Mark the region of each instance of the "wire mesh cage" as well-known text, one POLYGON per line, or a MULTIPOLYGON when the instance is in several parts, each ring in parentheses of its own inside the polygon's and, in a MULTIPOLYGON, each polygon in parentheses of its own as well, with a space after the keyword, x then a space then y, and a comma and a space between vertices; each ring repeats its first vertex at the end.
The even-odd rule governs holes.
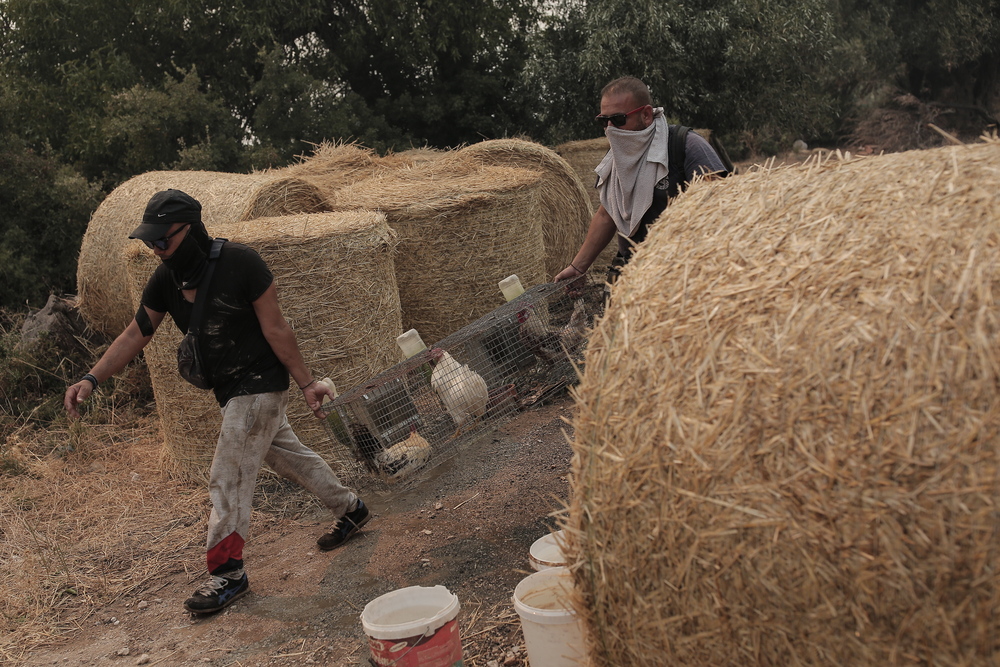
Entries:
POLYGON ((358 465, 340 473, 354 483, 369 481, 396 483, 451 457, 464 445, 489 432, 527 408, 555 394, 576 381, 590 327, 604 307, 604 280, 583 276, 575 280, 538 285, 472 323, 325 405, 325 424, 333 440, 348 451, 358 465))

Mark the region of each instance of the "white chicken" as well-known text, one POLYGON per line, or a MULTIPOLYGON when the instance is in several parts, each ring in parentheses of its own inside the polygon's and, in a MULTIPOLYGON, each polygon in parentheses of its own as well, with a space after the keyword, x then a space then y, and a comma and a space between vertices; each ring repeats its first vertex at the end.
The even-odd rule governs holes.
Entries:
POLYGON ((433 370, 430 380, 431 386, 438 395, 457 426, 460 427, 471 419, 480 417, 485 413, 489 397, 488 387, 484 379, 466 365, 460 364, 447 352, 439 348, 434 348, 429 352, 433 370))
POLYGON ((396 444, 381 452, 376 457, 376 464, 378 468, 392 479, 404 476, 424 465, 429 459, 431 452, 431 446, 426 439, 419 435, 414 424, 410 424, 410 436, 405 440, 396 444))

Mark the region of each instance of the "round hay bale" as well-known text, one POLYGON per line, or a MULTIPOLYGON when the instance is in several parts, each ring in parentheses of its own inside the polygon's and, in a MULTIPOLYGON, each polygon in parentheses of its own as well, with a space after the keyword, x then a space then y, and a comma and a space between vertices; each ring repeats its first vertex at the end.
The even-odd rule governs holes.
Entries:
POLYGON ((539 173, 506 167, 486 167, 454 155, 440 159, 359 182, 336 192, 329 201, 335 208, 379 210, 385 213, 390 226, 400 234, 395 276, 399 286, 403 330, 416 328, 428 345, 485 315, 504 302, 497 282, 514 273, 528 286, 545 282, 542 234, 538 211, 539 173))
POLYGON ((597 177, 594 171, 603 159, 610 148, 608 140, 604 135, 599 138, 566 142, 555 147, 554 151, 568 163, 577 175, 588 194, 594 210, 600 205, 599 194, 595 186, 597 177))
POLYGON ((211 235, 215 226, 235 221, 294 213, 318 212, 325 209, 323 196, 316 188, 300 180, 272 172, 237 174, 196 171, 157 171, 136 176, 115 189, 99 206, 92 217, 82 241, 77 272, 78 304, 81 313, 92 328, 112 337, 122 332, 134 315, 128 296, 126 271, 122 251, 133 243, 127 237, 139 225, 149 198, 158 191, 173 188, 182 190, 199 200, 203 207, 202 218, 211 235))
POLYGON ((594 665, 989 664, 1000 651, 1000 538, 997 534, 1000 350, 1000 190, 1000 144, 958 147, 755 171, 717 183, 697 183, 660 217, 613 292, 610 307, 589 340, 584 376, 576 391, 573 492, 567 529, 578 594, 576 608, 588 625, 594 665))
MULTIPOLYGON (((401 331, 399 302, 393 265, 395 237, 383 215, 365 210, 259 219, 214 227, 215 234, 253 247, 268 264, 275 277, 282 312, 294 330, 304 359, 316 378, 329 376, 341 390, 355 386, 400 361, 395 339, 401 331)), ((182 335, 174 324, 165 320, 145 352, 161 421, 169 465, 185 476, 206 479, 221 424, 219 408, 211 391, 198 390, 182 379, 176 371, 176 350, 182 335)), ((289 420, 301 440, 323 456, 335 468, 353 465, 346 452, 335 446, 293 386, 288 409, 289 420)), ((132 299, 137 309, 143 285, 160 261, 138 242, 128 252, 128 268, 132 299)))
POLYGON ((449 154, 449 151, 437 149, 430 147, 422 147, 420 148, 413 148, 396 153, 391 152, 382 157, 381 163, 391 169, 412 167, 416 165, 434 161, 449 154))
POLYGON ((587 192, 576 173, 569 163, 549 148, 533 142, 517 139, 486 140, 463 148, 457 153, 485 165, 516 167, 534 170, 541 173, 543 182, 539 189, 540 200, 539 204, 545 249, 545 272, 550 279, 569 265, 584 241, 590 220, 594 212, 587 192))
POLYGON ((333 142, 325 141, 317 146, 313 154, 279 171, 286 176, 302 180, 314 186, 326 196, 335 191, 352 183, 389 171, 397 165, 391 162, 385 162, 375 151, 355 143, 333 142))
MULTIPOLYGON (((591 203, 592 211, 596 211, 600 205, 600 196, 599 191, 595 186, 597 178, 595 170, 609 150, 609 142, 604 136, 595 139, 572 141, 558 146, 553 150, 567 162, 578 176, 591 203)), ((591 271, 606 272, 618 250, 616 237, 602 252, 594 262, 591 271)))

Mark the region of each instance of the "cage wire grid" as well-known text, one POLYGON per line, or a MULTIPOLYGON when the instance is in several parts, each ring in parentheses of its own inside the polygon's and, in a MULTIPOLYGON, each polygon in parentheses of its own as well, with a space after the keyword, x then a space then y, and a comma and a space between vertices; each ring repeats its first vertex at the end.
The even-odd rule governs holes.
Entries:
POLYGON ((345 481, 357 487, 386 487, 412 478, 419 470, 427 470, 454 456, 461 448, 490 433, 526 409, 554 395, 577 380, 589 330, 605 306, 605 280, 586 275, 567 282, 538 284, 513 300, 324 405, 324 424, 335 446, 346 450, 342 460, 352 462, 338 472, 345 481))

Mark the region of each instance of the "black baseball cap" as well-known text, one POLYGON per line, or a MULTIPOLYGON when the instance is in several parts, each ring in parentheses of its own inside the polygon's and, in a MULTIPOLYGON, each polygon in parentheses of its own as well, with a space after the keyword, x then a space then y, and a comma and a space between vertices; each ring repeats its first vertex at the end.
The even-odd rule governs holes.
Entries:
POLYGON ((143 215, 142 223, 130 234, 129 238, 150 241, 154 241, 163 237, 167 229, 176 222, 197 223, 201 221, 201 204, 195 199, 182 191, 174 189, 169 189, 155 193, 149 201, 143 215))

